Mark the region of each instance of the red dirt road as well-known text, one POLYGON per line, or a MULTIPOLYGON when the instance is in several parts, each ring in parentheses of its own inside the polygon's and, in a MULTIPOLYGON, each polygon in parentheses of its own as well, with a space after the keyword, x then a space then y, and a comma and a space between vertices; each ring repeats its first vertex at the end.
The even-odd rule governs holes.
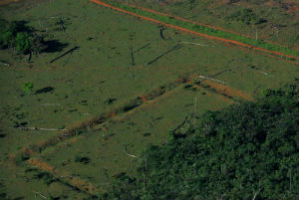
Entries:
MULTIPOLYGON (((198 22, 187 19, 177 16, 172 15, 170 14, 164 13, 154 10, 147 8, 146 8, 131 4, 128 4, 130 7, 137 8, 141 10, 142 10, 156 14, 166 16, 171 17, 178 20, 187 22, 200 25, 206 27, 212 28, 213 29, 222 31, 230 33, 237 35, 243 36, 244 37, 253 39, 252 37, 244 34, 227 29, 217 26, 213 26, 206 24, 205 24, 198 22)), ((273 44, 283 46, 280 44, 276 43, 272 41, 270 41, 263 39, 265 42, 273 44)))
POLYGON ((124 10, 114 6, 110 5, 98 0, 90 0, 93 2, 100 5, 119 11, 133 16, 147 20, 155 23, 162 24, 165 26, 169 27, 185 32, 211 39, 233 44, 247 48, 272 54, 289 58, 298 59, 297 57, 288 55, 278 52, 265 49, 242 43, 237 41, 226 39, 201 33, 194 31, 181 27, 163 22, 155 19, 143 16, 124 10))

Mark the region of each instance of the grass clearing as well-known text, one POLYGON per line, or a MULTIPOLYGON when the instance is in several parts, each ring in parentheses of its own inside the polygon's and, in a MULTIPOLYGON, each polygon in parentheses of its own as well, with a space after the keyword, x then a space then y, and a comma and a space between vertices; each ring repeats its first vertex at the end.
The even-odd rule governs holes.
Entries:
POLYGON ((0 177, 4 192, 11 198, 23 197, 28 200, 39 194, 65 199, 76 199, 92 198, 89 194, 76 188, 76 184, 84 189, 84 183, 80 185, 80 180, 92 183, 95 188, 108 188, 111 176, 123 170, 133 174, 136 159, 130 155, 138 156, 148 144, 162 144, 167 141, 169 131, 179 125, 189 113, 194 110, 194 100, 197 96, 197 110, 199 114, 207 110, 217 110, 240 100, 226 97, 238 91, 256 98, 264 88, 274 88, 297 77, 298 69, 293 64, 238 49, 219 42, 181 33, 169 28, 163 29, 163 39, 160 33, 161 27, 136 18, 118 13, 84 0, 73 2, 65 0, 45 1, 11 10, 0 7, 1 13, 9 20, 25 20, 39 31, 49 34, 46 39, 53 42, 52 49, 33 57, 29 64, 23 56, 11 55, 11 51, 0 50, 0 60, 10 63, 10 66, 0 65, 0 127, 0 170, 4 172, 0 177), (81 130, 82 134, 69 137, 46 148, 40 154, 37 150, 30 158, 18 153, 52 139, 63 130, 73 128, 93 117, 106 113, 110 114, 110 118, 103 124, 81 130), (41 166, 28 163, 30 159, 36 159, 53 167, 54 178, 44 174, 41 166), (29 81, 33 83, 32 94, 24 94, 23 84, 29 81), (164 91, 163 86, 171 87, 180 80, 176 86, 159 97, 159 92, 164 91), (50 62, 76 46, 80 48, 50 63, 50 62), (200 79, 199 75, 220 81, 215 83, 200 79), (56 20, 63 19, 65 26, 65 32, 56 20), (79 178, 74 180, 58 177, 59 176, 72 176, 79 178), (18 159, 17 166, 12 163, 13 158, 18 159), (109 112, 121 108, 113 115, 109 112), (202 88, 209 83, 210 89, 202 88), (196 86, 196 81, 200 81, 199 87, 196 86), (19 173, 26 174, 21 176, 15 175, 19 173), (184 80, 188 76, 193 78, 184 80), (225 94, 220 96, 219 91, 225 94), (48 178, 51 183, 47 185, 48 178), (141 105, 134 108, 135 104, 141 105), (61 131, 49 131, 57 129, 61 131))

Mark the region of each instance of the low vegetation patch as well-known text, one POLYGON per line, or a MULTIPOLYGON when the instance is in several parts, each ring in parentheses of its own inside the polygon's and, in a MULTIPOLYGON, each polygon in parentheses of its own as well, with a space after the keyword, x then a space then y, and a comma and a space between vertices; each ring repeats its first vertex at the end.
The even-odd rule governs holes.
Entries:
POLYGON ((261 18, 257 17, 257 16, 252 9, 246 8, 244 9, 242 9, 231 14, 231 15, 226 18, 230 20, 240 21, 248 25, 252 24, 256 24, 255 25, 264 23, 268 20, 261 18))

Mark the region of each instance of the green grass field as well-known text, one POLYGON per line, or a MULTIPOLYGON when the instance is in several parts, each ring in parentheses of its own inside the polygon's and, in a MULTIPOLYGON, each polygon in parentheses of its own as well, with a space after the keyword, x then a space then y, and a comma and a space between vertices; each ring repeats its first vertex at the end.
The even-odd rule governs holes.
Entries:
POLYGON ((169 132, 178 126, 186 116, 194 112, 201 114, 208 110, 217 110, 234 103, 238 103, 239 97, 232 100, 220 94, 216 85, 216 92, 203 87, 195 89, 189 88, 188 84, 193 84, 197 81, 206 82, 199 75, 222 83, 228 88, 248 94, 256 98, 265 88, 276 88, 298 76, 298 68, 294 65, 281 60, 247 51, 203 38, 178 32, 169 28, 164 31, 165 40, 161 39, 159 26, 97 5, 86 0, 71 1, 65 0, 54 0, 29 3, 14 9, 14 4, 0 6, 1 16, 8 20, 24 20, 40 32, 48 34, 46 40, 57 40, 51 52, 45 52, 33 57, 29 64, 24 56, 13 55, 11 50, 0 50, 0 60, 12 64, 8 67, 0 64, 0 103, 0 171, 0 197, 14 199, 22 197, 26 199, 43 198, 42 196, 64 199, 88 199, 104 190, 112 180, 113 175, 124 171, 133 174, 139 155, 150 144, 163 144, 168 140, 169 132), (31 155, 31 159, 37 159, 55 168, 47 175, 44 165, 37 167, 27 162, 20 154, 24 149, 50 139, 61 133, 62 129, 68 129, 95 116, 119 108, 127 108, 121 113, 109 119, 102 124, 84 128, 79 135, 67 138, 31 155), (155 89, 159 90, 166 85, 173 89, 165 89, 165 93, 130 110, 130 103, 139 97, 145 96, 155 89), (83 183, 62 176, 72 176, 92 184, 97 189, 94 193, 84 188, 83 183), (29 81, 34 84, 33 92, 27 96, 22 89, 23 84, 29 81), (80 47, 72 53, 65 56, 52 63, 49 62, 75 46, 80 47), (65 21, 65 33, 56 22, 59 18, 65 21), (177 83, 175 81, 192 75, 192 82, 182 81, 177 83), (135 158, 127 155, 127 153, 138 156, 135 158))

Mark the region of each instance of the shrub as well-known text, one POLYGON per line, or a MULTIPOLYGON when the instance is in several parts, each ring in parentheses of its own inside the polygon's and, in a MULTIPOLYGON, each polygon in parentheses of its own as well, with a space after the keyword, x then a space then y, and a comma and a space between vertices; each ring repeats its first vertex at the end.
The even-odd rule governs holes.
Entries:
POLYGON ((240 21, 248 25, 251 24, 260 24, 266 22, 266 20, 262 18, 257 17, 255 13, 254 13, 252 9, 247 8, 240 10, 236 12, 235 12, 228 17, 230 19, 237 20, 235 21, 240 21))
POLYGON ((31 43, 29 34, 28 33, 24 33, 20 32, 18 33, 17 34, 15 40, 16 45, 16 49, 18 52, 27 53, 30 51, 30 43, 31 43))
POLYGON ((30 94, 28 93, 32 92, 33 87, 33 83, 31 82, 27 82, 23 84, 23 90, 26 94, 30 94))

